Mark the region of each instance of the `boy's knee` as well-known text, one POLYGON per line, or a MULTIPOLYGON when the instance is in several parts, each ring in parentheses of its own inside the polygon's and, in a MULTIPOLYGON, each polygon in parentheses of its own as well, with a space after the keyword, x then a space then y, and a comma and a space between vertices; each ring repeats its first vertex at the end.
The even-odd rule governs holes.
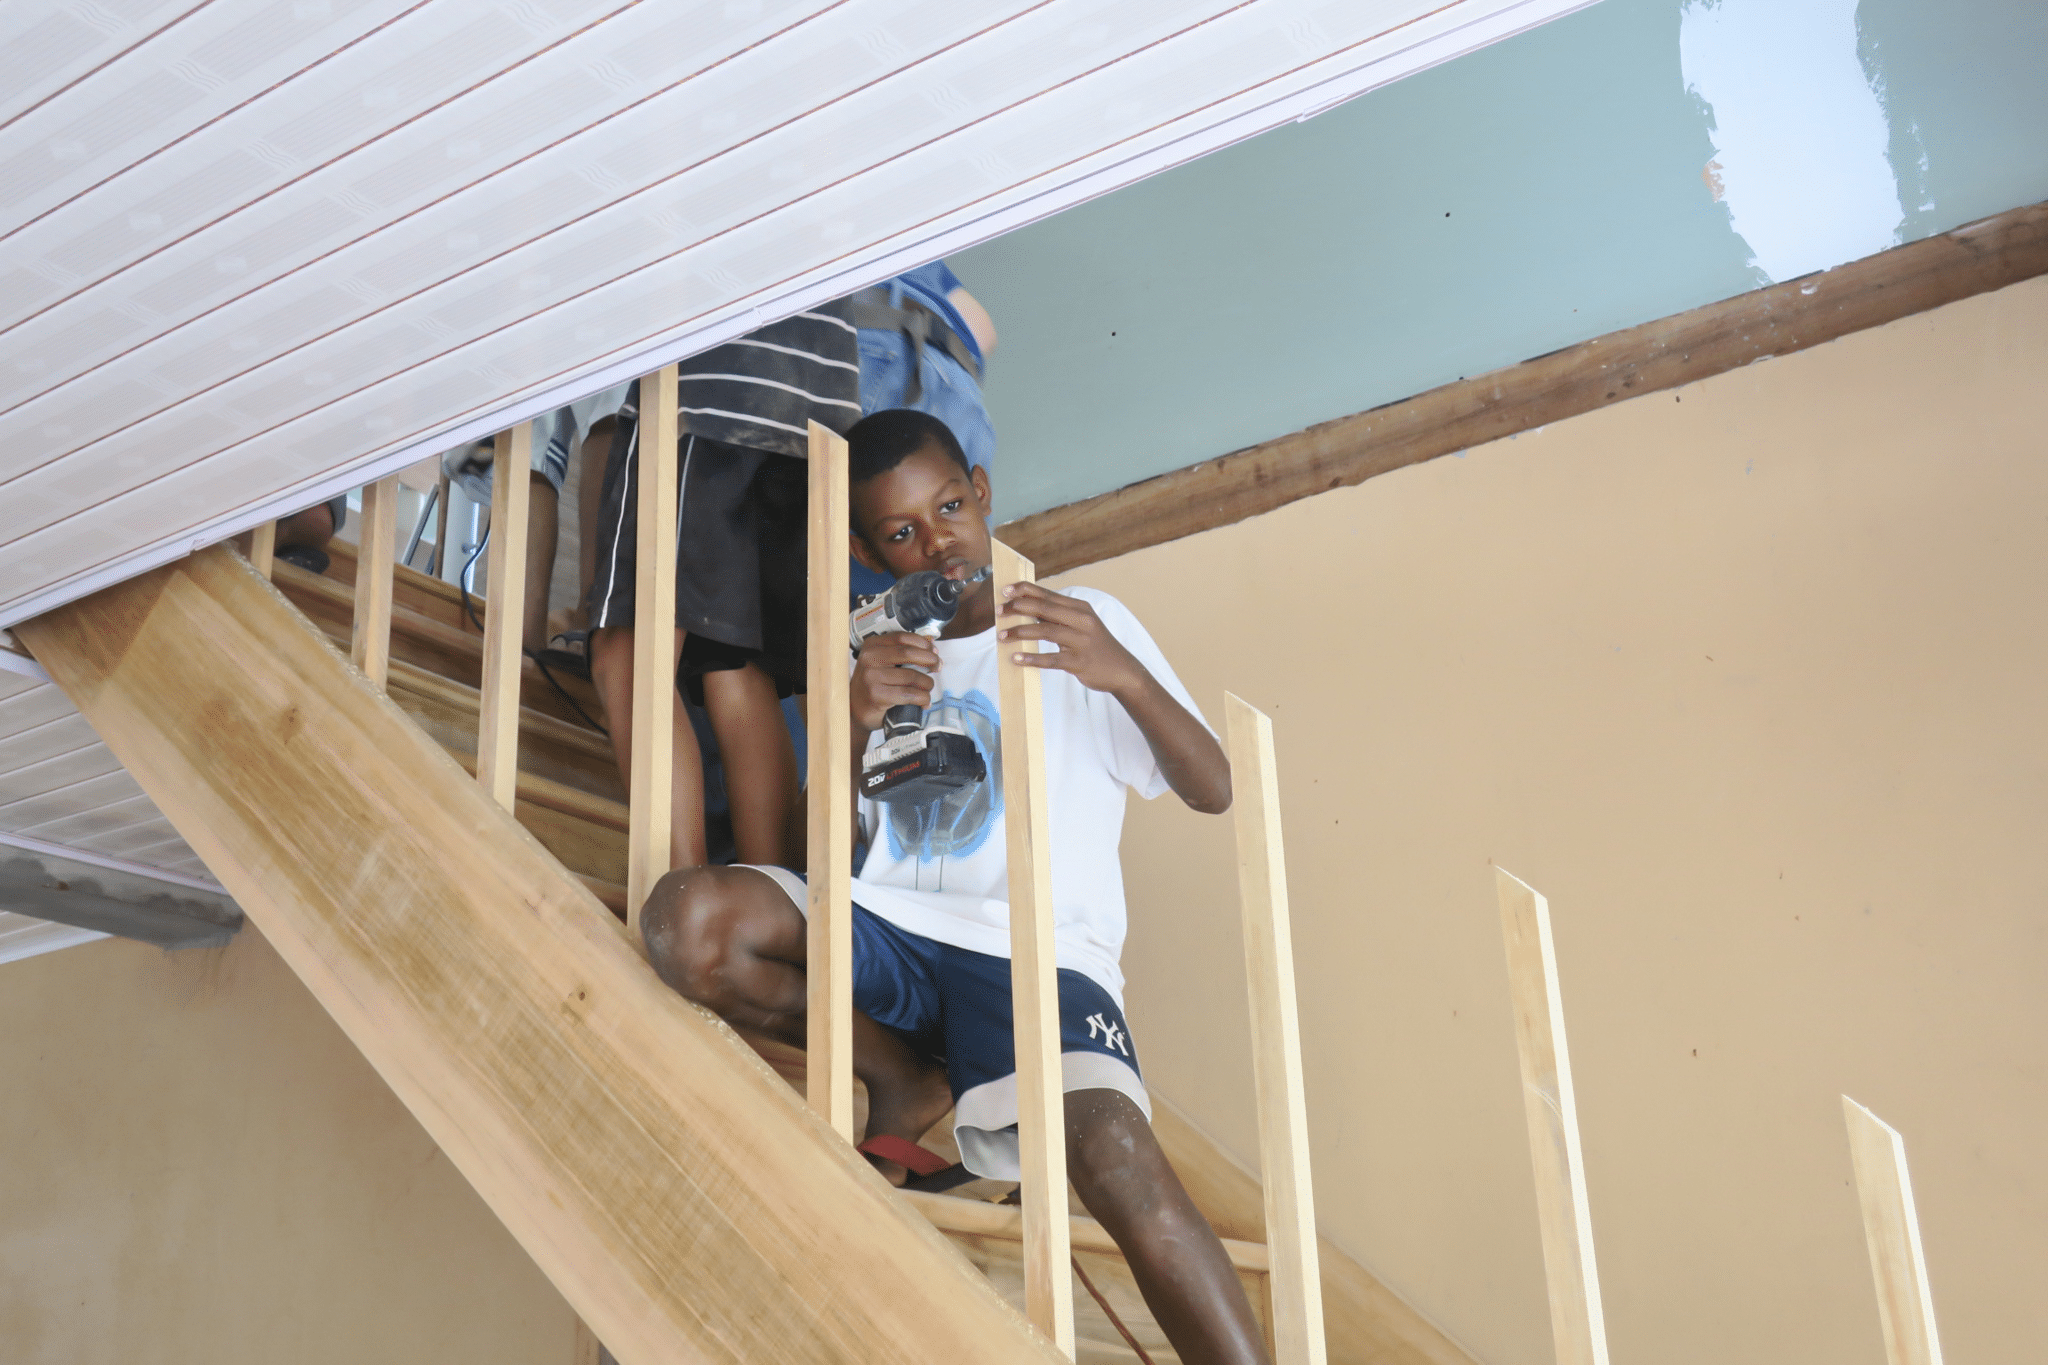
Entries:
POLYGON ((1076 1184, 1084 1190, 1091 1184, 1111 1187, 1149 1172, 1165 1160, 1143 1111, 1125 1093, 1107 1088, 1068 1091, 1064 1097, 1069 1162, 1076 1184))
POLYGON ((703 866, 671 871, 656 882, 641 912, 641 931, 650 962, 664 982, 689 999, 717 1009, 726 965, 733 953, 734 933, 741 916, 742 898, 735 893, 735 874, 744 870, 720 866, 703 866))

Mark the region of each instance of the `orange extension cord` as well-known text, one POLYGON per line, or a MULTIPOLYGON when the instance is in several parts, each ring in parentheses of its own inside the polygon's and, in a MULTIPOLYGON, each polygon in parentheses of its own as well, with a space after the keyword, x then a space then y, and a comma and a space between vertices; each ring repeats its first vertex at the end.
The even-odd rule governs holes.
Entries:
POLYGON ((1098 1291, 1081 1266, 1077 1258, 1072 1258, 1073 1267, 1084 1288, 1102 1309, 1112 1324, 1144 1365, 1154 1365, 1152 1359, 1116 1313, 1102 1294, 1098 1291))

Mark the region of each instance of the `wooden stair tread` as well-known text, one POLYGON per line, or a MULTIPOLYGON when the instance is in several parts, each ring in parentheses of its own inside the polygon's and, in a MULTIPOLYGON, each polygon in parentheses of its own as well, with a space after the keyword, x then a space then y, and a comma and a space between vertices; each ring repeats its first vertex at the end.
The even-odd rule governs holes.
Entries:
MULTIPOLYGON (((940 1194, 905 1190, 898 1193, 941 1231, 1022 1243, 1023 1237, 1023 1217, 1021 1208, 940 1194)), ((1090 1216, 1070 1214, 1070 1241, 1075 1250, 1093 1251, 1120 1256, 1116 1244, 1099 1222, 1090 1216)), ((1224 1237, 1222 1242, 1235 1268, 1264 1275, 1271 1270, 1266 1245, 1224 1237)))
MULTIPOLYGON (((391 647, 393 660, 407 662, 459 684, 476 688, 481 676, 483 637, 464 619, 448 621, 427 608, 443 605, 397 591, 395 578, 391 647)), ((332 572, 317 576, 281 560, 274 568, 273 583, 325 632, 346 638, 352 625, 354 604, 352 584, 332 572)), ((579 706, 594 719, 602 709, 588 680, 557 671, 553 683, 530 658, 521 660, 521 704, 579 728, 589 728, 573 707, 579 706)), ((479 616, 487 614, 479 603, 479 616)))

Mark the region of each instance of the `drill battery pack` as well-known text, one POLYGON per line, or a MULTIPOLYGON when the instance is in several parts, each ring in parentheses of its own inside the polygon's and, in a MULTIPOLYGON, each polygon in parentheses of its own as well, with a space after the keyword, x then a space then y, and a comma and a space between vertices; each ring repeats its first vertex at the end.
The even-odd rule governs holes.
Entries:
POLYGON ((986 763, 969 736, 955 731, 936 729, 916 732, 876 750, 863 766, 860 782, 860 795, 872 801, 926 803, 986 778, 986 763))

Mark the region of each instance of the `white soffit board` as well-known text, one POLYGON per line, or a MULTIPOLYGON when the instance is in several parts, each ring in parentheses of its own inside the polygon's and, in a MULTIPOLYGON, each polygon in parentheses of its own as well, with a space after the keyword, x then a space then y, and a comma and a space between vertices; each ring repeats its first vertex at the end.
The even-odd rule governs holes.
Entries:
POLYGON ((708 0, 16 0, 0 8, 0 538, 0 626, 686 354, 1579 8, 1591 0, 708 0))
POLYGON ((0 666, 0 857, 12 848, 63 856, 185 885, 218 889, 202 863, 56 685, 23 670, 0 666))

